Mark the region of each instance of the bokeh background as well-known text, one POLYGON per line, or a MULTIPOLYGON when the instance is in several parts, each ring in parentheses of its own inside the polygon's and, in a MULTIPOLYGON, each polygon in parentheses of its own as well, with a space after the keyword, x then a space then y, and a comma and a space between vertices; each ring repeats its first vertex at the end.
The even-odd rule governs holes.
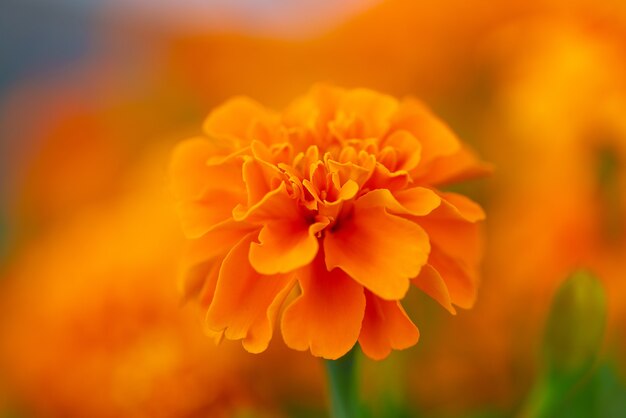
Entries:
POLYGON ((177 279, 182 240, 168 190, 167 159, 174 143, 197 133, 210 109, 233 95, 245 94, 278 109, 319 81, 347 87, 367 87, 399 96, 419 96, 496 169, 492 177, 457 187, 484 206, 488 214, 482 284, 476 308, 453 316, 415 291, 407 308, 423 334, 418 345, 378 363, 362 359, 362 393, 375 417, 626 417, 626 3, 621 0, 406 1, 396 0, 188 0, 177 2, 137 0, 0 0, 0 417, 327 417, 323 364, 308 354, 288 351, 278 337, 264 355, 248 355, 237 343, 216 344, 202 333, 202 313, 180 300, 177 279), (590 272, 601 286, 568 285, 567 278, 580 269, 590 272))

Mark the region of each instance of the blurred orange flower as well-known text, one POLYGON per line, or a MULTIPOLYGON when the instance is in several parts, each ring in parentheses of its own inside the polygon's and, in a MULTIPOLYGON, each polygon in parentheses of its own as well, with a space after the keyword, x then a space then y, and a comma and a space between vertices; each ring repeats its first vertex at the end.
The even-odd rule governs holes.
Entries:
POLYGON ((281 315, 282 334, 287 346, 297 350, 310 350, 313 355, 331 359, 341 357, 358 342, 367 356, 381 360, 393 349, 404 349, 417 343, 419 333, 400 303, 412 283, 454 313, 453 304, 467 309, 474 303, 480 252, 478 223, 485 217, 480 207, 460 194, 439 192, 435 186, 483 174, 488 170, 423 104, 411 98, 403 101, 365 89, 345 90, 321 85, 294 101, 281 115, 243 97, 235 98, 213 111, 204 124, 205 137, 182 142, 173 155, 171 173, 183 228, 190 241, 184 284, 186 296, 198 298, 207 309, 206 324, 219 337, 242 341, 248 352, 263 352, 271 339, 275 320, 281 315))
POLYGON ((0 323, 0 365, 12 399, 30 415, 45 417, 107 417, 118 416, 149 417, 232 416, 236 410, 251 407, 252 397, 243 377, 250 363, 228 346, 214 347, 197 327, 197 314, 192 310, 182 310, 175 289, 175 263, 171 262, 181 237, 160 185, 165 152, 127 175, 127 190, 89 210, 85 210, 28 243, 11 264, 2 283, 3 314, 0 323))
POLYGON ((623 25, 605 21, 600 23, 586 17, 577 19, 540 19, 521 22, 505 29, 493 40, 490 51, 496 58, 496 93, 494 102, 500 115, 500 125, 491 124, 484 137, 509 138, 506 148, 492 145, 493 158, 510 161, 502 175, 500 189, 493 201, 493 226, 508 224, 512 215, 516 215, 517 223, 508 227, 494 227, 490 235, 493 250, 485 264, 487 276, 497 275, 502 288, 494 298, 513 293, 535 301, 532 307, 512 303, 506 308, 515 316, 522 310, 529 320, 516 330, 526 342, 542 336, 537 326, 546 315, 550 299, 557 287, 571 271, 583 267, 596 273, 607 290, 609 317, 607 340, 612 344, 616 333, 623 333, 626 312, 624 301, 624 267, 623 256, 626 252, 626 170, 626 125, 624 117, 626 110, 626 32, 623 25), (513 260, 504 256, 525 245, 532 236, 535 250, 522 253, 513 260), (500 276, 506 264, 506 281, 500 276), (529 202, 544 202, 540 206, 529 202))
POLYGON ((414 373, 410 385, 419 405, 451 415, 489 403, 509 410, 520 404, 538 372, 537 353, 544 335, 545 323, 552 299, 559 286, 571 272, 581 268, 592 270, 605 285, 608 302, 607 348, 613 351, 620 334, 625 337, 626 291, 624 255, 626 251, 626 169, 626 56, 624 27, 585 15, 577 18, 558 18, 524 19, 501 27, 485 40, 482 53, 492 96, 473 136, 481 139, 485 155, 499 167, 486 192, 489 218, 480 300, 470 313, 452 321, 442 318, 431 328, 427 344, 422 344, 410 370, 431 375, 427 382, 414 373))

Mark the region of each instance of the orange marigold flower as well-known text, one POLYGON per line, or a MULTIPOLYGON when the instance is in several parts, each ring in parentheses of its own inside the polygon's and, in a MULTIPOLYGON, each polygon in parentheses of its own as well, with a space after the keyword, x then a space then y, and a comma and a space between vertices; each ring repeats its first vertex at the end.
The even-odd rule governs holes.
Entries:
POLYGON ((174 153, 171 170, 182 226, 191 244, 185 262, 184 291, 187 297, 196 297, 207 309, 207 328, 219 338, 241 339, 244 347, 254 353, 265 350, 272 336, 275 321, 280 315, 283 338, 289 347, 329 359, 341 357, 358 342, 366 355, 377 360, 386 357, 392 349, 408 348, 417 342, 420 334, 400 304, 412 283, 454 313, 453 304, 466 309, 474 303, 477 280, 477 267, 480 256, 478 222, 484 218, 482 208, 462 195, 437 191, 434 186, 482 174, 487 170, 444 124, 421 103, 411 98, 403 101, 365 89, 346 90, 319 85, 278 114, 245 97, 234 98, 211 113, 203 126, 206 136, 181 143, 174 153))

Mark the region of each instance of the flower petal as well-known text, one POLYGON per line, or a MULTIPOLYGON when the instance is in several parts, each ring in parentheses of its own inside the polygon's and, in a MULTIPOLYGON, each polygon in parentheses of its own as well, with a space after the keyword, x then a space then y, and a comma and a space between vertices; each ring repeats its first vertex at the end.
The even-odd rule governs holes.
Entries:
POLYGON ((297 202, 288 195, 286 183, 281 183, 277 188, 269 192, 258 202, 249 208, 239 204, 232 211, 233 219, 239 222, 243 221, 251 223, 264 224, 268 221, 286 219, 296 220, 301 216, 298 210, 297 202))
POLYGON ((481 162, 472 150, 470 150, 468 146, 464 146, 456 152, 450 155, 446 155, 433 161, 427 168, 416 175, 420 182, 432 185, 443 185, 473 179, 483 177, 489 174, 493 171, 493 167, 489 164, 481 162))
POLYGON ((472 223, 484 220, 486 216, 484 211, 479 205, 463 195, 447 192, 449 193, 439 193, 443 201, 441 210, 434 214, 433 213, 433 218, 440 219, 445 219, 443 218, 465 220, 472 223))
POLYGON ((379 189, 387 189, 395 192, 404 189, 410 185, 411 177, 408 172, 403 170, 391 171, 386 167, 383 164, 377 163, 368 180, 363 186, 363 188, 372 190, 379 189))
POLYGON ((234 147, 239 147, 243 145, 247 145, 252 139, 251 134, 256 124, 260 121, 266 120, 272 117, 273 113, 268 110, 258 103, 249 98, 240 96, 231 99, 216 109, 209 115, 204 123, 203 129, 210 137, 222 139, 232 142, 234 147))
POLYGON ((454 133, 422 103, 414 99, 407 99, 401 103, 397 113, 395 114, 391 129, 394 130, 405 130, 409 132, 420 142, 422 147, 421 154, 421 160, 418 167, 424 167, 429 163, 440 156, 454 154, 460 147, 460 142, 454 133))
POLYGON ((476 298, 476 293, 478 284, 477 271, 466 266, 462 259, 454 259, 445 254, 438 247, 433 246, 428 262, 439 274, 445 283, 449 293, 451 302, 462 308, 469 309, 474 305, 476 298))
POLYGON ((440 205, 441 199, 436 193, 429 189, 420 187, 413 188, 397 192, 394 196, 388 189, 377 189, 369 192, 358 199, 356 204, 361 208, 384 207, 391 212, 398 214, 404 214, 416 216, 423 216, 427 215, 440 205))
MULTIPOLYGON (((182 303, 185 303, 192 299, 200 298, 202 294, 207 282, 213 273, 216 277, 219 269, 219 263, 215 260, 211 260, 193 265, 184 269, 178 280, 178 288, 179 292, 182 296, 182 303)), ((212 293, 214 290, 214 285, 210 296, 212 300, 212 293)))
POLYGON ((478 267, 483 254, 483 240, 481 232, 481 224, 473 223, 462 220, 454 220, 437 219, 434 215, 437 209, 433 214, 425 217, 419 218, 419 222, 430 238, 431 243, 436 246, 444 253, 454 259, 463 260, 468 267, 478 267))
POLYGON ((172 189, 176 197, 180 199, 192 199, 200 197, 206 188, 206 182, 210 179, 207 162, 213 155, 214 150, 209 141, 203 138, 194 138, 181 143, 174 149, 169 171, 172 179, 172 189))
POLYGON ((447 287, 445 282, 437 270, 427 263, 422 269, 418 277, 411 280, 413 284, 439 303, 452 314, 456 314, 456 310, 452 305, 452 301, 447 287))
POLYGON ((179 201, 177 205, 182 222, 183 231, 188 238, 197 238, 205 233, 217 224, 231 217, 230 208, 245 200, 245 186, 241 177, 241 160, 237 158, 226 158, 218 164, 210 164, 209 160, 219 154, 218 147, 210 141, 205 139, 193 139, 184 142, 176 148, 170 169, 173 191, 179 201), (220 201, 220 205, 215 205, 216 201, 220 201))
POLYGON ((313 86, 307 94, 296 99, 289 105, 283 113, 282 118, 283 123, 288 127, 293 128, 305 128, 319 133, 326 129, 328 122, 334 115, 338 104, 345 90, 327 85, 322 84, 318 84, 313 86))
POLYGON ((258 231, 258 227, 236 222, 232 220, 228 220, 217 225, 208 232, 198 239, 190 240, 184 253, 183 262, 183 267, 190 267, 219 256, 225 256, 232 248, 236 244, 247 235, 256 230, 258 231))
POLYGON ((468 308, 472 306, 475 300, 478 283, 479 264, 482 257, 482 243, 481 224, 467 221, 461 217, 457 210, 451 211, 449 203, 445 202, 428 217, 419 218, 420 225, 427 231, 433 248, 428 262, 439 274, 447 286, 452 303, 463 308, 468 308))
POLYGON ((398 157, 396 166, 396 170, 404 170, 409 171, 418 166, 421 158, 421 144, 409 131, 399 130, 392 133, 384 142, 384 146, 392 147, 395 150, 398 157))
POLYGON ((361 330, 359 337, 359 343, 365 355, 375 360, 381 360, 388 356, 392 349, 399 350, 405 349, 414 345, 419 341, 419 331, 407 315, 399 301, 389 301, 383 300, 368 291, 365 291, 366 299, 366 306, 365 313, 361 330))
POLYGON ((324 241, 324 249, 326 256, 326 264, 329 269, 339 267, 361 284, 377 295, 388 300, 398 300, 404 297, 409 287, 409 279, 417 276, 421 268, 426 262, 430 249, 428 236, 420 226, 408 220, 389 214, 382 208, 371 208, 361 209, 356 207, 351 217, 340 220, 332 229, 328 229, 324 241))
POLYGON ((321 252, 309 267, 301 269, 297 275, 303 293, 287 307, 283 314, 281 327, 285 342, 290 348, 303 351, 309 349, 313 355, 329 359, 336 359, 347 353, 356 343, 360 330, 365 308, 365 298, 362 287, 342 271, 338 269, 327 271, 323 258, 323 253, 321 252))
POLYGON ((377 165, 376 160, 374 156, 370 156, 365 159, 361 165, 350 162, 343 163, 329 159, 325 161, 330 171, 339 175, 339 180, 342 185, 349 181, 354 181, 361 188, 372 176, 377 165))
POLYGON ((232 218, 232 208, 240 202, 240 195, 234 193, 228 190, 214 190, 205 198, 201 200, 178 202, 177 207, 183 232, 187 238, 194 239, 201 237, 224 222, 232 218), (217 200, 221 204, 214 204, 217 200))
POLYGON ((255 158, 247 157, 242 167, 242 174, 248 196, 247 205, 252 206, 259 202, 265 195, 276 188, 285 178, 277 167, 264 161, 255 158))
POLYGON ((171 183, 174 194, 180 200, 192 200, 201 198, 205 195, 207 190, 236 190, 238 194, 244 192, 244 184, 241 178, 241 170, 242 164, 240 160, 234 158, 222 160, 221 164, 209 164, 210 160, 215 159, 217 155, 221 155, 222 149, 212 141, 202 138, 195 138, 183 142, 176 147, 174 151, 170 168, 171 183))
POLYGON ((279 309, 293 286, 294 280, 293 275, 282 275, 262 276, 253 269, 248 260, 249 247, 255 234, 250 234, 234 246, 223 261, 213 299, 206 316, 207 327, 218 332, 223 330, 225 338, 233 340, 242 339, 243 346, 249 351, 255 353, 264 351, 267 347, 272 336, 274 323, 279 309))
POLYGON ((215 293, 219 276, 220 267, 219 263, 214 263, 211 269, 207 272, 205 280, 203 285, 198 295, 198 301, 200 306, 206 309, 209 307, 213 300, 215 293))
POLYGON ((354 89, 345 92, 338 105, 334 123, 340 126, 344 139, 361 138, 378 138, 383 136, 389 128, 391 118, 398 107, 398 103, 395 98, 366 89, 354 89), (353 132, 354 126, 343 126, 343 120, 349 121, 356 117, 356 121, 362 122, 364 125, 359 127, 361 132, 353 132))
POLYGON ((262 229, 259 235, 259 243, 252 243, 249 256, 251 264, 256 271, 266 275, 289 272, 308 264, 315 258, 319 248, 318 239, 316 234, 329 224, 329 220, 309 224, 303 219, 297 219, 293 221, 289 220, 283 221, 269 222, 262 229))

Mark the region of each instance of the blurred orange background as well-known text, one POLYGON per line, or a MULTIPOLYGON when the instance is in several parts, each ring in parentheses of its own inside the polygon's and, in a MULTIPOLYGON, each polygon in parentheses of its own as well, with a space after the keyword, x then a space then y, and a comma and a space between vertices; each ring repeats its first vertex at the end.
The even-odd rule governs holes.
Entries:
POLYGON ((8 417, 226 417, 325 416, 325 386, 321 364, 307 353, 289 352, 279 340, 264 354, 255 356, 228 342, 217 346, 202 331, 202 315, 177 297, 177 260, 183 244, 169 194, 167 172, 169 153, 176 142, 198 133, 209 110, 233 95, 244 94, 278 109, 319 81, 350 87, 368 87, 395 95, 420 97, 496 169, 492 178, 462 185, 462 190, 484 206, 488 215, 482 285, 476 307, 453 316, 416 294, 408 308, 421 325, 421 343, 379 364, 363 360, 365 393, 389 395, 427 417, 468 416, 514 416, 539 372, 538 353, 552 296, 568 274, 579 268, 591 269, 603 283, 608 299, 608 327, 602 353, 624 385, 626 373, 626 2, 538 0, 502 2, 443 0, 435 4, 395 0, 306 1, 266 0, 158 2, 61 1, 53 6, 40 0, 10 1, 0 4, 0 247, 0 410, 8 417), (483 410, 495 415, 470 415, 483 410))

